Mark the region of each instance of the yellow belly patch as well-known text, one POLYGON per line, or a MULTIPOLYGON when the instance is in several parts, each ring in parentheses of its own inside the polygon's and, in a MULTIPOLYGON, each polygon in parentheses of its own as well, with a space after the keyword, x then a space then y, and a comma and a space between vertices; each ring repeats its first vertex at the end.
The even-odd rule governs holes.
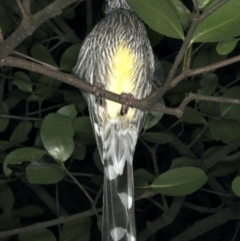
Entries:
MULTIPOLYGON (((134 87, 135 86, 134 79, 135 81, 134 76, 136 79, 136 74, 132 73, 134 72, 134 66, 137 62, 137 58, 128 47, 129 46, 124 45, 124 41, 120 41, 120 43, 112 59, 112 64, 111 62, 112 70, 112 75, 108 78, 106 89, 117 94, 121 94, 122 92, 129 93, 133 93, 134 87)), ((120 104, 110 101, 107 100, 107 111, 106 109, 108 116, 112 119, 114 119, 120 116, 121 104, 120 104)), ((131 108, 130 108, 125 116, 128 119, 132 117, 133 112, 131 108)))

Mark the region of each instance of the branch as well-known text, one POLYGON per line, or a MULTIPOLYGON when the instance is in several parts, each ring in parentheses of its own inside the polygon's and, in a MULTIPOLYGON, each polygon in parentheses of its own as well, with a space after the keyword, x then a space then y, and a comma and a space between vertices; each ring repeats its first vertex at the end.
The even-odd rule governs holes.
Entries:
POLYGON ((223 209, 208 217, 196 222, 190 227, 180 234, 174 238, 169 241, 185 241, 192 240, 197 237, 231 220, 239 219, 240 217, 240 202, 237 202, 230 206, 231 207, 223 208, 223 209))
POLYGON ((205 12, 200 15, 198 11, 192 16, 192 22, 189 28, 188 32, 184 41, 180 49, 178 54, 175 59, 174 63, 170 71, 167 79, 165 83, 162 88, 159 89, 158 93, 159 97, 163 96, 164 93, 168 90, 173 78, 174 78, 175 75, 178 68, 178 67, 182 61, 183 57, 185 54, 189 46, 189 44, 193 35, 194 32, 199 23, 209 16, 215 11, 229 1, 230 0, 220 0, 220 1, 205 12))
POLYGON ((90 210, 66 217, 62 216, 56 219, 53 219, 53 220, 40 223, 37 223, 26 227, 14 229, 9 231, 4 231, 0 232, 0 238, 8 237, 10 236, 19 234, 31 231, 36 231, 45 228, 64 223, 75 220, 81 218, 93 215, 96 212, 94 211, 101 212, 102 209, 100 208, 95 210, 91 209, 90 210))
MULTIPOLYGON (((232 152, 236 150, 240 147, 240 138, 236 139, 219 150, 203 160, 201 166, 201 167, 204 171, 208 171, 212 166, 221 161, 225 161, 226 158, 227 160, 227 155, 232 152)), ((234 155, 233 157, 235 157, 234 155)))
MULTIPOLYGON (((30 35, 43 23, 49 19, 56 16, 61 14, 62 9, 77 1, 78 0, 56 0, 45 8, 34 15, 28 15, 24 17, 20 25, 5 41, 0 43, 0 61, 3 61, 3 59, 13 52, 13 51, 24 39, 30 35)), ((18 2, 21 6, 20 0, 18 0, 18 2)))
POLYGON ((153 222, 144 230, 139 234, 138 240, 140 241, 144 241, 148 239, 151 235, 160 229, 167 226, 172 223, 175 219, 180 210, 185 199, 185 197, 175 197, 170 208, 169 208, 168 212, 165 213, 164 216, 160 217, 160 218, 153 222))
POLYGON ((24 7, 21 1, 22 0, 16 0, 17 3, 23 17, 23 19, 28 17, 28 16, 27 12, 26 12, 24 7))

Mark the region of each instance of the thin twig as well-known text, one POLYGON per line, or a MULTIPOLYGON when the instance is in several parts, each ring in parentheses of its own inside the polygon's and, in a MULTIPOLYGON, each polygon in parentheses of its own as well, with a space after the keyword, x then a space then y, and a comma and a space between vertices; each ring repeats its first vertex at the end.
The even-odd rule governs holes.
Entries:
POLYGON ((27 18, 28 16, 28 15, 21 1, 22 0, 16 0, 19 8, 23 17, 23 18, 27 18))
POLYGON ((92 205, 93 205, 94 201, 93 203, 93 200, 88 193, 83 187, 77 180, 68 170, 65 166, 63 162, 62 166, 68 175, 74 182, 82 191, 86 196, 89 200, 92 205))

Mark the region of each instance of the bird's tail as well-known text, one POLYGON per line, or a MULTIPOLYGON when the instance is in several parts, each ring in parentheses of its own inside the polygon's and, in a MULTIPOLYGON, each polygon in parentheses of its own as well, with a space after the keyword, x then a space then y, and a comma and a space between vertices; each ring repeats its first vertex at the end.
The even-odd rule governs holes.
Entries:
POLYGON ((107 128, 105 138, 103 151, 104 169, 104 187, 103 212, 102 241, 136 241, 134 206, 134 194, 133 173, 133 169, 132 165, 133 155, 137 139, 137 133, 133 133, 120 130, 116 131, 116 125, 110 124, 107 128))

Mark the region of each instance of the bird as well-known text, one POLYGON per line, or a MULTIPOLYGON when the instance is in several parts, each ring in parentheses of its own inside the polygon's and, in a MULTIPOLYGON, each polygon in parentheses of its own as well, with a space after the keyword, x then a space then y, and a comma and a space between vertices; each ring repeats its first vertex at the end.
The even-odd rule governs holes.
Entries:
POLYGON ((89 114, 98 149, 104 168, 103 203, 102 241, 136 241, 136 235, 134 204, 133 161, 134 153, 138 137, 143 125, 147 112, 132 107, 132 99, 144 99, 152 92, 152 80, 154 77, 155 62, 152 48, 144 24, 129 5, 126 0, 106 0, 106 14, 104 18, 98 22, 86 38, 81 46, 77 62, 73 69, 73 73, 76 77, 93 85, 93 93, 81 92, 88 103, 89 114), (115 93, 119 95, 124 104, 117 103, 106 99, 104 93, 106 90, 115 93))

